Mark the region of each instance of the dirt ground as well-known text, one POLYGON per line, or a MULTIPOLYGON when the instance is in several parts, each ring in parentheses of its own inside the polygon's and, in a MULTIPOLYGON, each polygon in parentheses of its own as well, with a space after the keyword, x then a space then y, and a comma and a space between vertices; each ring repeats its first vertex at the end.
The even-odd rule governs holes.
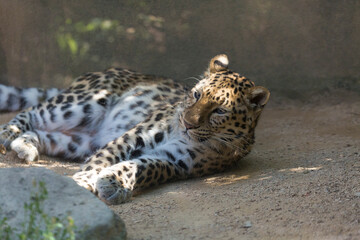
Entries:
MULTIPOLYGON (((264 112, 257 130, 257 141, 251 154, 240 162, 239 166, 227 172, 211 176, 170 183, 138 193, 129 203, 111 207, 126 223, 129 239, 360 239, 360 97, 350 93, 342 93, 335 96, 328 94, 307 104, 286 100, 272 100, 264 112)), ((40 161, 31 165, 49 168, 61 174, 70 176, 79 168, 77 164, 51 159, 44 156, 40 161)), ((0 157, 0 167, 28 166, 15 158, 15 154, 10 153, 0 157)), ((0 122, 7 122, 15 114, 1 114, 0 122)))

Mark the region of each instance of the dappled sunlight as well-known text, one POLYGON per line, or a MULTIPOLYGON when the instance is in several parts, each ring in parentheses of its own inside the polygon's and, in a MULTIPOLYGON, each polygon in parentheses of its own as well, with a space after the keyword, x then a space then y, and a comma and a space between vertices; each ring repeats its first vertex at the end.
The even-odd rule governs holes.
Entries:
POLYGON ((262 177, 258 178, 259 181, 268 180, 274 177, 272 176, 264 176, 266 177, 262 177))
POLYGON ((278 171, 281 172, 291 172, 300 173, 304 173, 312 171, 317 171, 323 168, 321 167, 323 166, 320 166, 316 167, 302 167, 292 168, 282 169, 278 171))
POLYGON ((17 157, 17 154, 13 151, 9 151, 4 155, 0 155, 0 168, 10 168, 17 167, 26 168, 31 167, 46 168, 55 172, 58 174, 65 176, 71 176, 76 172, 80 170, 80 164, 78 163, 62 161, 59 159, 45 156, 41 159, 35 162, 26 163, 25 161, 17 157))
POLYGON ((9 129, 13 132, 15 133, 19 133, 20 131, 19 127, 15 125, 11 124, 12 125, 8 125, 9 129))
POLYGON ((107 95, 110 94, 108 90, 100 90, 98 93, 93 95, 92 98, 96 100, 98 100, 102 98, 106 98, 107 95))
POLYGON ((238 182, 242 180, 246 180, 250 178, 250 175, 236 176, 238 175, 230 175, 228 176, 223 176, 211 177, 204 180, 205 183, 215 186, 220 186, 232 184, 238 182))
POLYGON ((50 169, 55 168, 63 167, 67 169, 68 170, 79 170, 80 166, 81 165, 68 164, 60 162, 55 162, 43 161, 40 163, 31 163, 31 166, 36 167, 45 167, 45 166, 50 169))
POLYGON ((10 166, 7 164, 0 162, 0 168, 7 168, 12 167, 14 166, 10 166))
POLYGON ((182 191, 174 192, 176 191, 171 191, 166 193, 172 195, 177 195, 184 194, 184 192, 182 191))

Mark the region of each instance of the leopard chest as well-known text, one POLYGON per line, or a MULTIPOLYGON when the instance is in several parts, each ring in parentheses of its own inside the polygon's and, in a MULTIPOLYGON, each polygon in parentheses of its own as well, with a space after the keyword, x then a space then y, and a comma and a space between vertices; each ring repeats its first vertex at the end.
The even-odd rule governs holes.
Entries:
POLYGON ((173 89, 166 91, 160 89, 155 85, 145 85, 143 86, 138 86, 130 90, 121 96, 114 95, 109 98, 109 104, 103 118, 103 120, 99 127, 98 140, 100 146, 122 135, 126 132, 145 120, 149 115, 163 106, 170 101, 178 98, 178 96, 173 89))

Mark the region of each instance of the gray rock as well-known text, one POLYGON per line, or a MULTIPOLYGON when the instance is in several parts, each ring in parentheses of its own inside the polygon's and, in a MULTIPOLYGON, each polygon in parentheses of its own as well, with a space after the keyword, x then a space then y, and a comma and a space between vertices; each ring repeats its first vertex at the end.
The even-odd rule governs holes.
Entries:
POLYGON ((31 191, 36 191, 33 186, 32 181, 38 182, 42 181, 46 183, 46 188, 48 192, 48 197, 44 203, 44 212, 50 216, 65 217, 69 212, 78 230, 83 230, 83 232, 75 234, 77 239, 89 239, 93 240, 98 239, 126 239, 126 234, 125 225, 121 219, 116 215, 102 202, 87 190, 77 185, 73 180, 68 177, 61 176, 48 169, 42 168, 9 168, 5 169, 0 169, 0 220, 4 217, 8 217, 8 224, 13 227, 19 226, 24 219, 24 203, 29 202, 31 191))

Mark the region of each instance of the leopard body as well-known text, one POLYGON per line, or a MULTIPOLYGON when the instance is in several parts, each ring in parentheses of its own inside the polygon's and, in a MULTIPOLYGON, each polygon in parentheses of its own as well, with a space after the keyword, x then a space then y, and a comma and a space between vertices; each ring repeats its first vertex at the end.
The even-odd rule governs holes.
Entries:
POLYGON ((262 87, 256 87, 252 81, 228 69, 228 59, 226 55, 218 55, 211 60, 208 68, 196 85, 190 91, 170 79, 137 73, 129 70, 113 68, 97 73, 90 73, 80 77, 66 90, 54 90, 49 91, 32 89, 21 96, 22 90, 0 85, 0 101, 15 104, 1 104, 2 110, 14 110, 25 106, 34 105, 28 109, 20 113, 8 123, 0 127, 0 140, 3 145, 17 152, 19 157, 28 162, 36 161, 39 157, 39 153, 71 159, 85 160, 80 171, 72 177, 80 186, 87 188, 108 204, 118 204, 128 200, 134 190, 159 184, 170 180, 201 176, 222 171, 228 168, 250 152, 254 142, 254 132, 260 115, 269 98, 270 92, 262 87), (32 101, 26 101, 31 96, 32 101))

